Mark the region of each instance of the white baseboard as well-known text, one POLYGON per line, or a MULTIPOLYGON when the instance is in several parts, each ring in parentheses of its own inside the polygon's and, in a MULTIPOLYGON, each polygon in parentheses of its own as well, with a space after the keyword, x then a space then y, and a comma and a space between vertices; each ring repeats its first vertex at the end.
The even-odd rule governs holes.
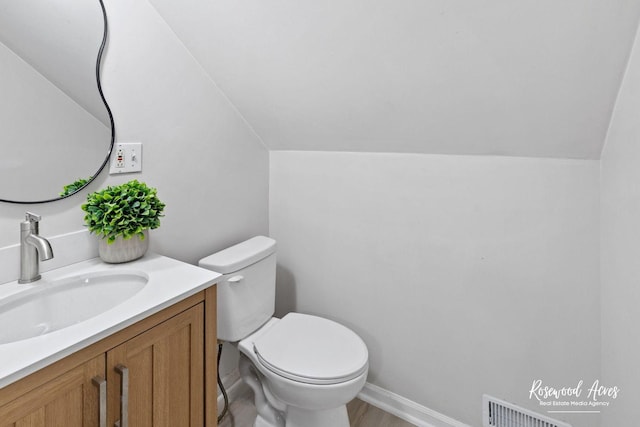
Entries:
POLYGON ((367 382, 358 396, 359 399, 379 408, 419 427, 471 427, 467 425, 438 412, 377 386, 367 382))
MULTIPOLYGON (((419 427, 470 427, 470 426, 424 406, 370 383, 366 383, 363 389, 357 397, 362 400, 419 427)), ((237 397, 244 396, 251 392, 249 388, 241 379, 237 368, 222 379, 229 398, 229 402, 233 402, 237 397)), ((217 401, 220 414, 224 404, 223 394, 219 393, 217 401)))

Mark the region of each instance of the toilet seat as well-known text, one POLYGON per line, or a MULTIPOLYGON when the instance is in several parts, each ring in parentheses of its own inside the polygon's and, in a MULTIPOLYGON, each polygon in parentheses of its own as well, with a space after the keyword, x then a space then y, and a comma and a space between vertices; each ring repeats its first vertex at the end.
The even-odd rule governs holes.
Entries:
POLYGON ((335 384, 351 380, 365 373, 368 368, 368 354, 367 347, 359 336, 344 326, 330 320, 315 316, 296 313, 289 313, 253 342, 253 350, 260 364, 273 373, 294 381, 310 384, 335 384))

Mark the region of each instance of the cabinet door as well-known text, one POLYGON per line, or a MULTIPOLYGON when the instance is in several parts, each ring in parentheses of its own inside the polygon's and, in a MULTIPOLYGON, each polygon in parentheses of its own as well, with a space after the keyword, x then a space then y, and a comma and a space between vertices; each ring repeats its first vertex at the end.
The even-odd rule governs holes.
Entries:
POLYGON ((109 403, 108 417, 110 426, 124 417, 121 412, 123 407, 128 406, 128 427, 188 427, 202 427, 204 423, 204 305, 201 303, 182 313, 171 318, 115 348, 107 353, 107 372, 109 403), (127 381, 129 387, 123 387, 127 381))
POLYGON ((105 370, 105 357, 102 355, 70 370, 50 381, 8 403, 0 408, 0 427, 99 427, 99 388, 91 381, 95 377, 103 377, 105 370))

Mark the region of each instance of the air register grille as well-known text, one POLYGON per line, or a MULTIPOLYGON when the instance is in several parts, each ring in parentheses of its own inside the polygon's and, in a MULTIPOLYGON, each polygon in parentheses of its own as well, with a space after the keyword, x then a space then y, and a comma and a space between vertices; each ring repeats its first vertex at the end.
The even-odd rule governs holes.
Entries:
POLYGON ((483 427, 571 427, 570 424, 560 421, 555 420, 493 397, 484 394, 483 399, 483 427))

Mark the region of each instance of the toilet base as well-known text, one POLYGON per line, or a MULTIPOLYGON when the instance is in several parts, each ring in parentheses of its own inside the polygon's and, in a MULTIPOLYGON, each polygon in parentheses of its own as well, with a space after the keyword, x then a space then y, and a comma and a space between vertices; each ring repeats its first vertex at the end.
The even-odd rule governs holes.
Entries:
POLYGON ((277 427, 281 424, 275 424, 271 421, 267 420, 264 418, 259 414, 258 413, 254 422, 253 427, 277 427))
MULTIPOLYGON (((308 411, 292 407, 288 407, 286 416, 285 427, 350 427, 346 406, 322 411, 308 411)), ((252 427, 274 427, 279 425, 265 419, 258 413, 252 427)))
POLYGON ((257 412, 257 416, 252 427, 285 427, 285 417, 282 411, 277 410, 269 401, 269 399, 265 393, 261 382, 260 375, 251 362, 244 354, 240 353, 239 368, 242 380, 250 387, 254 395, 254 402, 257 412))
POLYGON ((347 412, 346 405, 340 407, 318 411, 311 411, 298 408, 291 406, 287 407, 286 422, 286 427, 325 427, 329 426, 334 427, 349 427, 350 425, 347 412))
POLYGON ((342 405, 334 408, 319 410, 311 410, 300 408, 290 405, 286 405, 281 402, 276 403, 275 398, 262 383, 261 375, 247 356, 241 353, 239 367, 242 380, 254 391, 254 404, 257 410, 257 414, 253 427, 350 427, 346 405, 342 405))

